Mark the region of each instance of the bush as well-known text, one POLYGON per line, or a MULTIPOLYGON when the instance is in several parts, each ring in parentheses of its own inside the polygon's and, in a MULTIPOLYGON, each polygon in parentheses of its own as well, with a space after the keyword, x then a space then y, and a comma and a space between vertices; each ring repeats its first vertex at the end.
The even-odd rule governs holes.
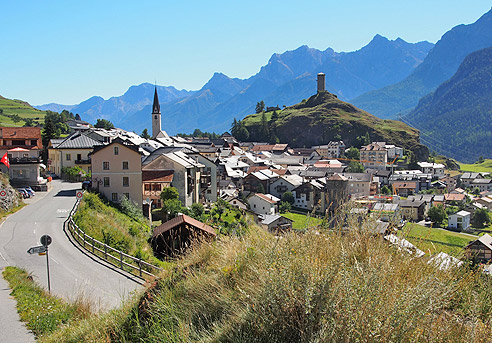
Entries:
POLYGON ((478 228, 482 228, 488 225, 491 221, 489 213, 487 209, 481 208, 483 209, 477 209, 474 213, 472 217, 471 222, 473 226, 478 228))
POLYGON ((279 212, 281 213, 285 213, 290 211, 291 209, 291 204, 289 202, 283 201, 280 204, 279 208, 279 212))
POLYGON ((437 226, 441 226, 443 223, 448 217, 448 216, 442 205, 438 205, 430 208, 428 212, 428 215, 431 221, 437 226))

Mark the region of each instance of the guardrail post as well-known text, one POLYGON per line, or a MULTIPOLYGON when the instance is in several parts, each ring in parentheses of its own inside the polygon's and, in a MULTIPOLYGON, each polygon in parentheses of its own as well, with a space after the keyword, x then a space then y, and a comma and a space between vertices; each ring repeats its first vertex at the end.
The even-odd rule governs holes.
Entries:
POLYGON ((95 249, 95 240, 93 236, 92 238, 92 253, 94 253, 95 249))
POLYGON ((104 244, 104 255, 106 261, 107 259, 107 246, 108 245, 104 244))
POLYGON ((142 277, 142 268, 141 263, 141 259, 140 257, 138 262, 139 272, 139 276, 142 277))
POLYGON ((120 251, 120 266, 123 271, 123 253, 124 252, 120 251))

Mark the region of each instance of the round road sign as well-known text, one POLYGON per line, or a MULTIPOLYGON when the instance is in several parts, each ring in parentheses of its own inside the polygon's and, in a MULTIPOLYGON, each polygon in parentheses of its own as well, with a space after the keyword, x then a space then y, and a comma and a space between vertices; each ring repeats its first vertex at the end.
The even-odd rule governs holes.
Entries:
POLYGON ((5 198, 7 194, 8 193, 4 190, 0 190, 0 198, 5 198))
POLYGON ((82 190, 78 190, 76 193, 76 198, 79 200, 81 200, 83 196, 83 192, 82 190))
POLYGON ((43 235, 40 240, 41 244, 46 247, 51 244, 52 240, 52 238, 48 235, 43 235))

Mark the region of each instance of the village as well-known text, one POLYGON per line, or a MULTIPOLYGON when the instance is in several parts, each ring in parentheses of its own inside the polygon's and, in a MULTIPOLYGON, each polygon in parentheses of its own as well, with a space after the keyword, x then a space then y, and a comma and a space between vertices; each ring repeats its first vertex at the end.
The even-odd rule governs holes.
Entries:
MULTIPOLYGON (((154 213, 163 206, 162 190, 173 186, 179 194, 179 200, 184 209, 199 203, 208 212, 219 199, 242 212, 252 214, 257 224, 274 233, 293 229, 294 219, 287 212, 315 218, 334 218, 341 206, 350 203, 351 212, 363 217, 376 218, 376 231, 387 239, 414 250, 418 250, 409 242, 395 235, 407 221, 435 227, 443 226, 443 220, 432 220, 430 212, 446 212, 448 219, 445 229, 460 232, 469 231, 475 211, 490 211, 492 207, 492 179, 488 173, 448 173, 445 164, 424 161, 416 162, 412 167, 403 148, 383 142, 371 142, 360 147, 347 147, 342 140, 308 148, 292 148, 285 144, 269 144, 261 142, 240 142, 227 132, 216 139, 198 137, 186 138, 169 136, 161 127, 161 113, 156 89, 154 97, 151 138, 144 138, 134 133, 120 129, 94 128, 84 121, 72 120, 66 123, 73 132, 64 138, 49 141, 47 166, 43 164, 41 158, 41 136, 39 128, 2 128, 2 145, 10 160, 11 183, 21 185, 28 184, 38 190, 46 189, 47 179, 40 177, 44 168, 49 177, 73 178, 84 181, 84 188, 97 192, 109 201, 118 204, 124 197, 132 202, 151 222, 154 213)), ((492 258, 492 238, 487 233, 469 246, 470 253, 481 262, 486 262, 492 258)), ((214 232, 213 228, 181 214, 181 221, 174 221, 177 228, 185 222, 188 229, 214 232)), ((164 229, 157 227, 155 236, 161 235, 164 229)), ((175 227, 167 224, 165 232, 175 227)))

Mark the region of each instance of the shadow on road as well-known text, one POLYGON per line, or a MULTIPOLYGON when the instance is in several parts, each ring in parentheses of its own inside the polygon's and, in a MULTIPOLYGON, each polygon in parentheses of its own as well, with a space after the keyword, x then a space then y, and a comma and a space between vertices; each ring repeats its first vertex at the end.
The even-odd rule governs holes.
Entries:
POLYGON ((63 190, 58 192, 55 196, 58 197, 75 197, 76 193, 76 192, 75 188, 74 190, 63 190))

